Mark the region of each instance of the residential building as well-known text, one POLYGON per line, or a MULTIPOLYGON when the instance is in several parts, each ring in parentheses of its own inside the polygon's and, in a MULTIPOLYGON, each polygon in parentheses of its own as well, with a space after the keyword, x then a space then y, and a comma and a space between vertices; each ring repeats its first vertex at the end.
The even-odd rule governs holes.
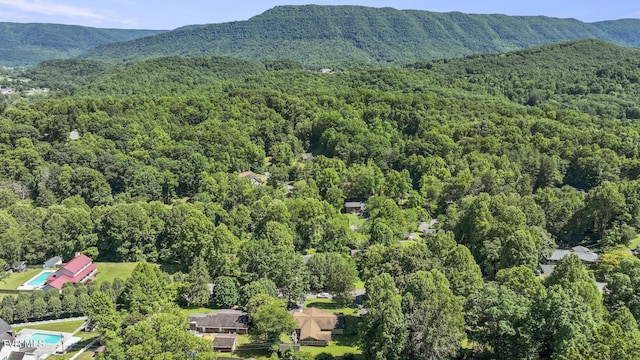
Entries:
POLYGON ((237 310, 228 309, 217 312, 212 312, 208 314, 200 314, 190 315, 188 319, 190 326, 190 330, 202 333, 214 333, 247 334, 249 329, 248 322, 248 317, 247 313, 237 310))
POLYGON ((75 257, 48 277, 43 287, 44 290, 54 289, 61 290, 64 284, 69 282, 74 284, 79 283, 85 283, 94 279, 97 272, 97 267, 88 256, 78 253, 75 257))
POLYGON ((294 312, 293 317, 297 324, 296 328, 296 332, 301 345, 322 346, 327 346, 332 339, 332 335, 344 333, 345 322, 343 313, 331 313, 315 308, 308 308, 301 312, 294 312))
POLYGON ((598 259, 598 255, 587 248, 582 246, 577 246, 570 249, 558 249, 554 251, 548 259, 549 264, 554 265, 561 259, 570 254, 575 254, 587 265, 593 265, 598 259))
POLYGON ((58 267, 62 265, 63 261, 62 257, 58 256, 55 256, 45 261, 43 267, 46 268, 54 268, 58 267))

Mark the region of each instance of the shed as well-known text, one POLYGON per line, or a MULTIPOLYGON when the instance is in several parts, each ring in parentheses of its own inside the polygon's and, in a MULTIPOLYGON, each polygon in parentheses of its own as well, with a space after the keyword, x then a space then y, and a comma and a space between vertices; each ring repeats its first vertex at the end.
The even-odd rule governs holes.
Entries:
POLYGON ((365 208, 365 204, 362 202, 345 202, 344 204, 345 212, 351 214, 358 215, 362 215, 362 212, 363 214, 365 208))
POLYGON ((22 272, 26 270, 26 263, 23 261, 16 261, 12 263, 12 268, 14 272, 22 272))
POLYGON ((237 334, 218 334, 214 336, 213 345, 213 350, 220 352, 234 352, 236 348, 237 338, 237 334))

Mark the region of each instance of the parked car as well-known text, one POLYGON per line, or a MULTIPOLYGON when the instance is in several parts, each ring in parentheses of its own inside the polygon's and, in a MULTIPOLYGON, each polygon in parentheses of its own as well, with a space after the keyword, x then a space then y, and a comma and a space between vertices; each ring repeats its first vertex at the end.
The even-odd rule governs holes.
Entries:
POLYGON ((321 292, 316 295, 317 298, 331 298, 331 295, 329 293, 325 292, 321 292))

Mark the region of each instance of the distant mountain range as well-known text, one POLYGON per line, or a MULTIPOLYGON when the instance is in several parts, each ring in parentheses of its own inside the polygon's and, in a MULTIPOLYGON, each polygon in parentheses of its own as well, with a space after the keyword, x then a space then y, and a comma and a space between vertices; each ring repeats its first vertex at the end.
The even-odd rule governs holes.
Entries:
POLYGON ((32 23, 26 24, 5 22, 0 24, 0 65, 9 66, 15 66, 32 65, 48 59, 58 59, 73 58, 94 47, 102 44, 120 41, 126 41, 146 36, 154 35, 164 32, 156 30, 135 30, 105 29, 66 25, 32 23))
POLYGON ((572 19, 561 19, 538 16, 534 17, 466 14, 457 12, 444 13, 355 6, 326 6, 308 5, 276 7, 246 21, 188 26, 171 31, 111 30, 42 24, 12 24, 0 23, 0 64, 32 64, 45 59, 77 57, 122 62, 166 56, 228 56, 249 59, 290 59, 298 61, 309 67, 324 67, 371 64, 404 64, 433 59, 458 57, 471 54, 505 52, 541 45, 579 39, 599 39, 626 46, 640 46, 640 20, 632 19, 587 23, 572 19))
POLYGON ((533 17, 464 14, 459 12, 443 13, 354 6, 282 6, 276 7, 246 21, 242 21, 183 28, 157 35, 119 43, 101 45, 85 53, 82 57, 106 60, 135 60, 168 55, 193 56, 229 56, 253 59, 258 58, 288 58, 302 62, 307 66, 324 67, 347 62, 358 64, 402 64, 428 59, 457 57, 477 53, 491 53, 511 51, 545 44, 580 39, 599 39, 627 46, 640 46, 640 20, 629 19, 594 23, 585 23, 572 19, 561 19, 537 16, 533 17))

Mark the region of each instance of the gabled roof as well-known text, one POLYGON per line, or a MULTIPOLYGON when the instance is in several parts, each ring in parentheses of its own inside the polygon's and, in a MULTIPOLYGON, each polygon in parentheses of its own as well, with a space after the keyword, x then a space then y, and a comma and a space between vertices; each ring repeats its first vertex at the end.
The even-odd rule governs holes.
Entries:
POLYGON ((549 260, 556 261, 560 260, 561 259, 571 253, 571 251, 569 250, 555 250, 550 257, 549 260))
POLYGON ((50 258, 43 263, 47 264, 51 264, 62 263, 63 259, 59 256, 55 256, 50 258))
POLYGON ((17 267, 25 265, 25 262, 23 261, 15 261, 14 263, 13 261, 12 267, 17 267))
MULTIPOLYGON (((59 290, 62 289, 63 285, 68 282, 78 283, 84 278, 96 269, 96 264, 90 263, 87 267, 78 273, 72 271, 75 269, 81 270, 79 269, 77 264, 73 264, 71 271, 66 265, 47 278, 46 286, 50 286, 59 290), (63 272, 63 268, 69 271, 77 275, 73 276, 69 276, 63 272)), ((85 256, 89 261, 93 261, 91 259, 85 256)), ((83 264, 83 266, 87 264, 83 264)))
POLYGON ((23 360, 26 355, 26 353, 24 352, 17 352, 13 351, 15 352, 11 352, 7 360, 23 360))
POLYGON ((572 253, 577 255, 583 262, 593 263, 597 261, 598 255, 587 248, 582 246, 576 246, 567 251, 566 249, 560 250, 555 250, 549 258, 549 260, 554 261, 558 261, 568 255, 572 253))
POLYGON ((12 328, 7 322, 0 318, 0 343, 1 343, 5 340, 13 340, 13 335, 12 337, 13 332, 12 328))
POLYGON ((207 314, 198 314, 189 316, 189 322, 195 322, 198 327, 218 328, 227 329, 248 329, 248 317, 247 313, 237 310, 223 310, 219 312, 214 312, 207 314))
POLYGON ((213 348, 233 349, 237 338, 237 335, 233 334, 217 334, 219 335, 215 335, 213 343, 213 348))
POLYGON ((583 246, 576 246, 571 249, 571 250, 576 253, 591 253, 591 250, 583 246))
POLYGON ((306 308, 303 312, 295 312, 293 316, 297 323, 297 329, 300 333, 300 340, 308 339, 310 338, 320 340, 331 340, 331 329, 344 329, 344 316, 341 314, 331 313, 315 308, 306 308))
POLYGON ((351 208, 364 208, 365 204, 362 202, 345 202, 344 205, 344 207, 351 208))
POLYGON ((80 254, 74 258, 62 267, 62 269, 65 269, 73 274, 77 273, 84 267, 88 264, 92 263, 92 259, 87 256, 83 254, 80 254))

